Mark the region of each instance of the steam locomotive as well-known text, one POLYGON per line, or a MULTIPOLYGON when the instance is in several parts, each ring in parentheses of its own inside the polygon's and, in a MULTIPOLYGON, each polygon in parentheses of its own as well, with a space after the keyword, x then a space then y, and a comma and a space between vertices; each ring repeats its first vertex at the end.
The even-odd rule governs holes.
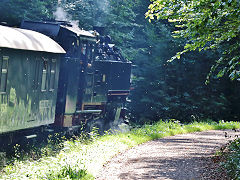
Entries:
POLYGON ((83 124, 87 124, 89 128, 96 126, 104 131, 125 118, 125 108, 126 98, 129 93, 130 85, 131 63, 122 56, 120 51, 115 45, 111 43, 111 38, 102 34, 104 29, 100 27, 95 27, 93 31, 86 31, 63 21, 48 22, 22 21, 20 28, 14 28, 0 25, 0 142, 6 141, 6 136, 9 142, 20 135, 30 138, 36 136, 35 131, 42 133, 51 129, 48 127, 73 129, 78 128, 83 124))

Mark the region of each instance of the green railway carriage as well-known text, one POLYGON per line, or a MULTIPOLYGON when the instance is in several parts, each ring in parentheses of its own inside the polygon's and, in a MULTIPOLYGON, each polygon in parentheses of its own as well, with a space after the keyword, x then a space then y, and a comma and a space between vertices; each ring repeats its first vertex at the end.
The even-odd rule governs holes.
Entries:
POLYGON ((58 79, 60 60, 59 55, 65 53, 64 49, 54 41, 45 35, 29 30, 25 30, 17 28, 12 28, 4 26, 0 26, 0 135, 15 131, 37 127, 54 123, 57 94, 58 79))

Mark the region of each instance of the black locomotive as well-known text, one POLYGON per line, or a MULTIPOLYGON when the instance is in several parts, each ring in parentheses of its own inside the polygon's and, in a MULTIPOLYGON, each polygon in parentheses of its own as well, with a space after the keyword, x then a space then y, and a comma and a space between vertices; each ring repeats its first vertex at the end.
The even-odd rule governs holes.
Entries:
POLYGON ((131 63, 123 58, 118 48, 111 44, 111 37, 101 35, 97 32, 103 32, 102 28, 96 27, 94 31, 85 31, 66 22, 45 22, 23 21, 20 28, 12 28, 4 26, 0 26, 0 141, 8 135, 20 133, 27 137, 34 137, 33 131, 35 128, 40 129, 44 134, 44 129, 49 125, 62 128, 77 128, 83 124, 88 124, 88 128, 96 124, 101 130, 106 130, 119 121, 124 119, 126 98, 129 93, 130 85, 131 63))

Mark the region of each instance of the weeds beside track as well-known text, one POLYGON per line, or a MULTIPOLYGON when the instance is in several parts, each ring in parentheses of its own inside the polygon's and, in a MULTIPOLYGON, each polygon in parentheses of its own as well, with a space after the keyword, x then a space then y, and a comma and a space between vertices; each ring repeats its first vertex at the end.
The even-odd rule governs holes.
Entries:
POLYGON ((94 177, 98 172, 104 163, 106 163, 112 157, 118 153, 123 151, 129 148, 148 141, 168 136, 199 131, 222 129, 236 129, 240 128, 240 123, 236 122, 225 122, 221 121, 218 123, 210 121, 208 122, 195 122, 185 125, 174 120, 160 121, 151 125, 146 125, 134 128, 129 132, 125 133, 119 133, 111 134, 107 132, 103 136, 99 136, 96 129, 90 133, 90 138, 86 139, 83 135, 74 138, 70 140, 64 140, 57 144, 49 142, 48 146, 36 151, 40 153, 39 158, 33 158, 34 151, 23 157, 19 155, 15 157, 10 164, 3 168, 1 173, 0 178, 5 179, 94 179, 94 177), (51 149, 59 149, 55 151, 51 149))

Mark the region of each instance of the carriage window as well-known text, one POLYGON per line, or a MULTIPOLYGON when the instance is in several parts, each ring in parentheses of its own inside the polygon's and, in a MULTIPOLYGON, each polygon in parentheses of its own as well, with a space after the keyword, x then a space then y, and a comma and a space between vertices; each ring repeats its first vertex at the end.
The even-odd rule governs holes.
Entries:
POLYGON ((53 91, 54 89, 55 81, 56 67, 56 59, 52 59, 51 67, 50 76, 50 89, 48 90, 53 91))
POLYGON ((88 49, 88 57, 89 63, 92 63, 94 51, 94 47, 93 44, 89 44, 88 49))
POLYGON ((36 58, 35 63, 35 71, 33 83, 33 89, 37 90, 38 89, 39 79, 39 75, 40 63, 40 59, 38 58, 36 58))
POLYGON ((9 57, 7 56, 3 56, 2 60, 1 73, 1 77, 0 88, 0 92, 6 92, 7 79, 8 69, 8 63, 9 57))
POLYGON ((42 76, 41 89, 42 91, 46 91, 47 87, 47 76, 48 64, 48 60, 43 58, 41 59, 43 59, 43 63, 42 76))
POLYGON ((89 61, 91 58, 91 45, 89 44, 87 44, 87 57, 89 61))
POLYGON ((81 47, 81 52, 83 55, 87 55, 87 44, 84 42, 81 47))

